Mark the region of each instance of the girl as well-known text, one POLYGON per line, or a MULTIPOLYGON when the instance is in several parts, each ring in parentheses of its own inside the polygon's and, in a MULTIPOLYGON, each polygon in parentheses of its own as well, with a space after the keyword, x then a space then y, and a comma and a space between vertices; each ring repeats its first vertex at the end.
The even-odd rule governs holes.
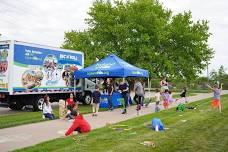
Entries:
POLYGON ((45 95, 44 98, 43 110, 43 114, 45 117, 46 118, 51 120, 56 118, 55 117, 53 113, 53 111, 51 107, 50 99, 48 95, 45 95))
POLYGON ((164 93, 162 93, 163 103, 164 109, 168 109, 169 103, 169 91, 167 90, 166 89, 164 93))

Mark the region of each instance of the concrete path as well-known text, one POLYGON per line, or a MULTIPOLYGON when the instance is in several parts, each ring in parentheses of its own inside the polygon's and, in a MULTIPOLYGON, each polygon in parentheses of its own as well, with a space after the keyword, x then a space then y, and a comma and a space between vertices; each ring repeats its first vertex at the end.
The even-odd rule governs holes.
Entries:
MULTIPOLYGON (((65 120, 55 120, 51 121, 48 121, 37 123, 19 126, 10 128, 0 129, 0 150, 1 152, 13 150, 34 145, 42 142, 57 138, 62 136, 62 132, 68 128, 71 124, 72 123, 65 120)), ((137 117, 137 114, 134 106, 128 108, 128 113, 123 115, 122 113, 121 115, 121 109, 116 109, 112 112, 108 111, 104 112, 99 112, 99 115, 96 117, 92 117, 91 114, 84 115, 85 119, 91 124, 92 128, 92 129, 104 127, 107 123, 115 123, 130 119, 137 117)), ((212 97, 212 93, 202 93, 195 96, 189 97, 189 102, 192 102, 207 98, 212 97)), ((153 103, 148 106, 148 108, 143 108, 140 112, 140 116, 152 113, 154 112, 155 107, 154 103, 153 103)), ((180 100, 176 103, 171 105, 170 108, 175 106, 184 100, 180 100)), ((228 91, 223 91, 222 95, 223 94, 228 94, 228 91)))

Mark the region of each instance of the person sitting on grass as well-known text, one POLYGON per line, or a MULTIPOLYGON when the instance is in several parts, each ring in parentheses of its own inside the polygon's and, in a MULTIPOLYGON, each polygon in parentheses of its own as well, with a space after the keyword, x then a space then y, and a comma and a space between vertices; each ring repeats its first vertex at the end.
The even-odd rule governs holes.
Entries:
POLYGON ((50 101, 50 99, 48 95, 46 95, 44 96, 43 111, 43 116, 48 119, 52 120, 55 119, 55 116, 54 116, 50 101))
POLYGON ((74 121, 70 128, 69 128, 65 134, 65 136, 72 135, 74 131, 77 131, 79 133, 86 133, 91 131, 91 127, 88 122, 84 119, 84 117, 75 110, 74 109, 71 113, 75 118, 74 117, 74 121))
POLYGON ((99 90, 99 86, 97 84, 95 87, 95 90, 92 94, 92 100, 91 105, 92 103, 92 109, 93 113, 92 116, 97 116, 98 115, 99 107, 100 102, 101 94, 99 90))
POLYGON ((211 89, 214 93, 214 95, 212 101, 212 109, 218 108, 221 114, 221 107, 220 96, 223 84, 221 82, 221 84, 220 88, 218 84, 215 84, 213 88, 211 86, 207 85, 209 89, 211 89))

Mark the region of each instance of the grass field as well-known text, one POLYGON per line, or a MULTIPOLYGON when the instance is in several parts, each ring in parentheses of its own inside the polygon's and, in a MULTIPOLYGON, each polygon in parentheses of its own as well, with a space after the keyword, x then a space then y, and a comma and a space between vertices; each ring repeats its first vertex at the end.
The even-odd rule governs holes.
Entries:
POLYGON ((136 118, 119 123, 120 124, 129 126, 130 130, 122 131, 113 130, 109 127, 106 127, 94 130, 87 134, 76 135, 66 138, 61 138, 46 142, 30 147, 16 151, 31 152, 47 151, 50 152, 67 152, 71 151, 90 152, 98 152, 102 151, 107 152, 151 152, 149 151, 162 152, 184 151, 191 152, 223 152, 227 151, 228 147, 228 95, 222 96, 223 113, 222 114, 216 111, 210 111, 211 98, 188 104, 191 105, 197 105, 197 110, 187 110, 184 112, 177 112, 173 109, 167 110, 136 118), (145 123, 150 123, 151 119, 156 117, 162 120, 167 130, 160 132, 156 132, 145 127, 145 123), (145 146, 140 144, 142 141, 153 141, 157 147, 154 148, 145 146))
MULTIPOLYGON (((47 121, 42 118, 42 111, 38 111, 40 112, 20 112, 13 114, 0 116, 0 129, 3 128, 11 127, 20 125, 25 124, 34 123, 36 122, 47 121)), ((92 111, 92 109, 90 105, 79 105, 79 107, 80 113, 84 114, 91 113, 92 111)), ((59 110, 58 108, 54 108, 53 110, 56 117, 57 119, 59 116, 59 110)), ((101 111, 107 110, 105 109, 101 109, 101 111)))

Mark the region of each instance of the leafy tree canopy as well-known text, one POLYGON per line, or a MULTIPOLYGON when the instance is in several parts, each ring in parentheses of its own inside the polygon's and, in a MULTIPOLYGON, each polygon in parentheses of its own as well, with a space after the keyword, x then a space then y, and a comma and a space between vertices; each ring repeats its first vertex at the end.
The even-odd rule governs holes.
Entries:
POLYGON ((80 50, 85 53, 85 60, 86 66, 95 62, 96 57, 99 58, 103 58, 108 54, 113 53, 130 63, 145 69, 149 70, 152 77, 164 75, 172 77, 191 79, 195 78, 206 66, 212 57, 214 52, 208 45, 208 39, 211 34, 209 32, 208 21, 205 20, 193 21, 192 16, 190 11, 173 15, 171 10, 165 8, 162 4, 155 0, 135 0, 124 2, 120 0, 111 1, 105 0, 96 0, 93 4, 88 13, 90 17, 85 20, 89 28, 84 31, 79 31, 73 30, 65 33, 65 41, 62 47, 69 49, 80 50))

